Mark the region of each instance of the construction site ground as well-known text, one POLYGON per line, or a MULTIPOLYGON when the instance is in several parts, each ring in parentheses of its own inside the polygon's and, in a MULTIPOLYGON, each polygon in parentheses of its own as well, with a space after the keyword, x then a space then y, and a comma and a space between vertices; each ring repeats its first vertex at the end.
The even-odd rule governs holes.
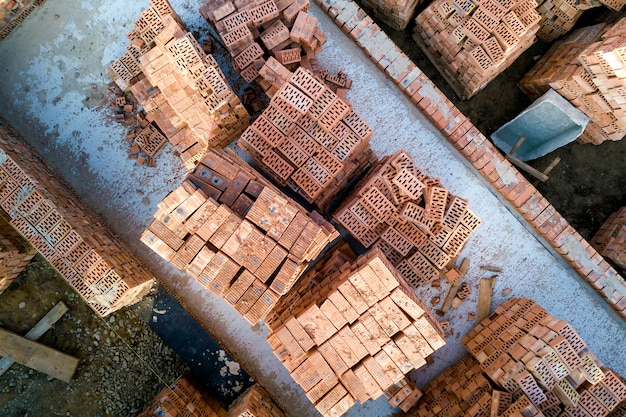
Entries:
MULTIPOLYGON (((159 201, 182 182, 186 172, 173 148, 169 145, 157 154, 155 169, 137 165, 128 156, 125 127, 113 121, 106 67, 125 50, 127 32, 148 2, 86 0, 79 2, 49 0, 0 44, 0 112, 154 270, 159 280, 177 297, 237 362, 232 361, 213 347, 224 370, 214 378, 238 377, 229 387, 221 383, 222 391, 235 395, 251 377, 264 385, 289 415, 318 415, 266 342, 264 325, 251 326, 227 304, 158 257, 138 240, 159 201)), ((494 291, 493 307, 507 298, 502 291, 512 289, 511 296, 532 297, 554 316, 570 322, 607 366, 626 375, 625 347, 615 341, 626 340, 625 323, 594 291, 538 241, 526 223, 521 222, 423 116, 318 7, 312 5, 312 12, 330 38, 319 56, 319 67, 345 70, 354 83, 346 98, 375 130, 370 144, 380 157, 404 147, 430 176, 438 177, 453 194, 469 199, 471 209, 484 221, 461 254, 472 261, 467 275, 473 293, 461 306, 446 315, 455 334, 446 339, 447 345, 433 355, 433 362, 412 374, 420 386, 465 354, 459 338, 475 324, 466 317, 476 309, 478 280, 492 274, 479 268, 481 264, 501 267, 494 291)), ((188 362, 192 356, 197 363, 207 359, 180 340, 183 335, 211 346, 211 341, 171 299, 171 308, 163 306, 158 289, 138 305, 114 314, 115 322, 99 320, 40 259, 0 298, 0 325, 22 333, 59 299, 68 300, 69 315, 40 341, 79 357, 83 360, 71 385, 52 380, 16 365, 0 379, 0 411, 5 415, 130 415, 146 406, 153 395, 185 369, 185 365, 150 332, 154 322, 172 324, 156 332, 188 362), (103 331, 114 324, 132 329, 124 338, 110 337, 109 349, 103 331), (148 366, 123 349, 126 343, 146 346, 140 357, 156 361, 148 366), (112 352, 114 348, 127 363, 126 370, 111 362, 112 352), (95 392, 106 400, 90 399, 86 392, 95 392), (163 381, 156 379, 149 368, 154 368, 163 381), (111 402, 119 405, 106 411, 111 402)), ((560 166, 590 177, 599 176, 599 168, 619 169, 623 164, 624 141, 575 151, 571 154, 599 153, 578 164, 574 157, 564 158, 560 166)), ((200 2, 171 1, 174 8, 191 29, 206 37, 209 29, 197 11, 200 2)), ((347 416, 389 416, 394 411, 383 398, 353 407, 347 416)), ((417 292, 428 305, 434 296, 444 299, 449 285, 442 283, 441 288, 423 288, 417 292)), ((218 48, 215 55, 240 95, 243 87, 218 48)), ((467 113, 478 126, 490 117, 478 101, 467 113)), ((580 199, 624 198, 614 195, 580 191, 580 199)), ((494 115, 493 131, 510 116, 494 115)), ((502 95, 496 90, 482 102, 499 101, 502 95)), ((579 192, 572 180, 567 199, 579 192)), ((501 88, 518 88, 511 81, 501 88)), ((588 238, 592 227, 582 233, 588 238)))

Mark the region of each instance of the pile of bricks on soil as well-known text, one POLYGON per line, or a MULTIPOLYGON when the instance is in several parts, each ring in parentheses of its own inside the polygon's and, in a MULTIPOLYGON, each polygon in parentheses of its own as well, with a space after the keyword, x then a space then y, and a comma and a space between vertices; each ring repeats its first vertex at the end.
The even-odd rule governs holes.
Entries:
POLYGON ((231 404, 228 410, 228 417, 285 417, 285 415, 281 409, 277 407, 265 390, 257 384, 255 384, 249 388, 231 404))
POLYGON ((140 239, 163 258, 194 276, 201 285, 215 294, 220 295, 252 324, 261 321, 280 297, 289 290, 305 269, 339 233, 316 212, 310 213, 284 195, 233 153, 221 150, 209 150, 181 186, 164 198, 159 204, 152 223, 140 239))
POLYGON ((456 258, 471 235, 483 223, 468 207, 467 201, 448 192, 437 178, 430 178, 420 170, 405 151, 398 151, 394 155, 385 157, 372 167, 367 176, 356 186, 351 195, 332 217, 366 248, 379 247, 408 283, 414 288, 438 279, 443 268, 456 258))
POLYGON ((81 202, 71 188, 58 180, 56 175, 49 170, 49 165, 37 156, 16 133, 0 120, 0 205, 2 218, 9 219, 10 224, 55 268, 98 314, 104 316, 124 306, 134 302, 152 286, 153 277, 128 247, 108 229, 96 213, 81 202))
POLYGON ((608 259, 623 270, 626 271, 626 207, 623 207, 614 213, 606 220, 590 242, 590 243, 604 258, 608 259))
POLYGON ((415 11, 418 6, 424 2, 420 0, 363 0, 362 5, 372 13, 376 17, 384 22, 392 28, 396 30, 404 30, 410 21, 414 16, 415 11))
POLYGON ((246 82, 255 81, 265 89, 267 82, 258 77, 260 68, 270 56, 294 70, 299 64, 303 55, 310 57, 320 52, 327 39, 326 34, 317 26, 318 20, 306 12, 310 7, 310 0, 237 0, 233 1, 209 0, 198 9, 202 15, 218 33, 233 58, 235 68, 246 82))
POLYGON ((413 37, 418 45, 459 96, 463 99, 469 98, 481 90, 534 43, 539 26, 540 17, 536 10, 537 4, 535 0, 526 0, 519 2, 511 0, 486 0, 478 3, 470 0, 436 0, 417 16, 413 37))
POLYGON ((287 186, 318 207, 324 209, 359 171, 376 159, 368 144, 373 131, 347 102, 338 97, 330 88, 302 67, 292 73, 275 60, 269 59, 261 71, 264 77, 271 77, 278 88, 272 97, 268 107, 242 135, 238 142, 239 146, 251 155, 259 167, 281 185, 287 186))
POLYGON ((204 51, 192 34, 183 30, 184 25, 176 15, 166 0, 152 0, 152 6, 144 10, 127 36, 131 41, 126 53, 112 63, 109 70, 110 75, 123 90, 130 90, 146 112, 146 120, 155 124, 163 135, 152 134, 152 130, 139 138, 140 147, 153 154, 165 143, 163 136, 167 138, 177 150, 186 167, 192 169, 208 148, 226 146, 249 125, 249 116, 245 108, 229 86, 225 77, 213 56, 204 51))
POLYGON ((532 98, 537 98, 551 87, 591 119, 584 132, 577 140, 581 143, 599 144, 607 140, 621 140, 626 134, 626 18, 623 18, 614 25, 607 27, 603 24, 578 29, 565 39, 556 43, 524 77, 519 84, 523 91, 532 98))
POLYGON ((612 371, 600 367, 599 362, 580 337, 570 325, 549 315, 531 300, 523 299, 511 299, 502 305, 487 319, 482 322, 462 340, 474 358, 468 356, 442 373, 425 388, 424 396, 410 414, 422 417, 440 415, 453 416, 477 416, 490 415, 505 416, 600 417, 605 416, 626 398, 626 387, 612 371))
MULTIPOLYGON (((26 240, 19 235, 4 218, 0 216, 0 294, 9 286, 26 267, 37 252, 26 240)), ((5 172, 1 170, 0 176, 5 177, 5 172)))
POLYGON ((512 298, 499 306, 491 316, 480 323, 462 339, 470 354, 435 378, 425 389, 423 397, 408 415, 421 417, 442 416, 489 416, 512 417, 516 416, 557 417, 604 417, 619 407, 626 399, 626 386, 614 372, 601 366, 599 361, 569 323, 552 317, 532 300, 512 298))
MULTIPOLYGON (((322 262, 318 262, 276 306, 266 320, 269 330, 268 343, 320 413, 325 416, 340 416, 358 401, 362 403, 381 396, 386 392, 396 392, 394 385, 399 384, 407 387, 405 375, 413 369, 423 366, 426 362, 425 358, 444 345, 443 332, 434 318, 416 297, 411 289, 379 250, 373 249, 355 261, 353 253, 346 244, 337 249, 322 262)), ((407 391, 413 395, 404 400, 406 410, 419 398, 421 392, 413 387, 407 391)))

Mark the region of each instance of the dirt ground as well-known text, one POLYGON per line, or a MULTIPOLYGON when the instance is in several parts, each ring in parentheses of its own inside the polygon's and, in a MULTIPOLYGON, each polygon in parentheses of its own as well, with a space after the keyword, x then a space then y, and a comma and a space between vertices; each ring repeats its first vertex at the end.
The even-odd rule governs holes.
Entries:
MULTIPOLYGON (((626 205, 626 168, 626 139, 617 142, 607 141, 599 145, 572 143, 528 163, 542 172, 557 156, 562 160, 551 172, 546 183, 537 182, 536 187, 585 239, 591 239, 609 215, 626 205)), ((487 137, 516 116, 533 102, 516 85, 537 60, 551 45, 539 40, 483 90, 468 100, 461 100, 418 47, 412 38, 414 22, 403 31, 395 31, 377 19, 380 26, 413 61, 475 125, 487 137)), ((604 7, 599 7, 585 11, 575 27, 583 27, 602 22, 613 22, 625 15, 604 7)), ((537 179, 522 172, 533 183, 537 179)), ((419 10, 428 5, 427 1, 419 10)))

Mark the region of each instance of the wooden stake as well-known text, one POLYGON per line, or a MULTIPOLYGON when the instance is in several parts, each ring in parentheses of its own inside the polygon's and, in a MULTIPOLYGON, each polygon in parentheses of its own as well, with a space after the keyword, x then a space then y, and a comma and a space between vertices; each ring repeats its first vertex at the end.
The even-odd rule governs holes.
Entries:
POLYGON ((476 317, 476 322, 479 323, 484 319, 490 315, 491 303, 492 292, 497 278, 497 274, 493 276, 485 279, 481 279, 479 289, 479 294, 477 310, 476 317))

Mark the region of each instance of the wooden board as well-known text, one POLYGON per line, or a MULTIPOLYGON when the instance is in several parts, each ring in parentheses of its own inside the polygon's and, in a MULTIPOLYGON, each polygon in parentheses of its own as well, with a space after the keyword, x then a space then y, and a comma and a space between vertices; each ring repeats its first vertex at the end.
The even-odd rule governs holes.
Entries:
POLYGON ((480 280, 479 293, 478 303, 476 317, 476 323, 480 323, 482 320, 490 315, 491 301, 492 293, 495 283, 497 276, 492 276, 492 277, 480 280))
POLYGON ((8 358, 23 365, 69 383, 73 375, 78 364, 79 359, 20 336, 4 329, 0 329, 0 355, 8 358))
MULTIPOLYGON (((49 329, 68 311, 68 308, 61 300, 32 328, 28 331, 24 337, 29 340, 34 341, 38 339, 49 329)), ((3 374, 16 362, 8 358, 0 358, 0 376, 3 374)))

